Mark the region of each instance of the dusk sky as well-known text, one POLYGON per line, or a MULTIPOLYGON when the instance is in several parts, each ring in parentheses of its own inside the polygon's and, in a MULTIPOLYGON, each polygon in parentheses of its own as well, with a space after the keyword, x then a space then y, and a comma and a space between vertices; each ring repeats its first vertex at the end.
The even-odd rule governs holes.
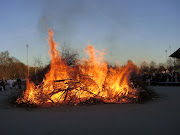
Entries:
POLYGON ((22 62, 26 64, 27 55, 26 48, 27 43, 29 46, 29 61, 31 66, 33 66, 33 61, 34 57, 42 57, 44 64, 47 63, 48 57, 48 44, 47 40, 48 34, 47 29, 52 28, 55 34, 54 39, 60 46, 65 42, 70 44, 71 48, 77 49, 81 54, 86 47, 88 43, 95 46, 95 48, 101 51, 105 50, 107 60, 123 64, 130 59, 137 64, 141 63, 143 61, 149 62, 154 61, 157 63, 164 63, 166 59, 165 50, 168 50, 168 55, 170 54, 170 50, 169 46, 171 46, 171 52, 173 52, 179 48, 180 48, 180 0, 0 0, 0 52, 8 50, 11 56, 14 56, 22 62))

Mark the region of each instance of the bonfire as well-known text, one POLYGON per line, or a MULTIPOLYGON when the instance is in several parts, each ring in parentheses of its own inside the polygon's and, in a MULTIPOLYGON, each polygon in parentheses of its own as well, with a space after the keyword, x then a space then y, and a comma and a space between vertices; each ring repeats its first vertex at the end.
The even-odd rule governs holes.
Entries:
POLYGON ((81 59, 76 62, 75 66, 68 66, 66 62, 62 58, 60 53, 57 49, 58 43, 54 42, 53 37, 54 33, 50 28, 48 31, 49 35, 48 39, 49 45, 49 53, 51 57, 50 69, 46 74, 42 82, 38 85, 31 81, 27 77, 26 82, 26 89, 24 92, 16 101, 18 104, 22 104, 22 103, 38 105, 59 104, 71 104, 76 105, 88 102, 114 103, 125 103, 134 102, 138 100, 137 94, 138 90, 132 86, 132 82, 130 81, 131 73, 138 70, 136 66, 131 62, 129 62, 124 66, 109 67, 108 64, 104 60, 104 53, 97 50, 91 45, 87 45, 87 48, 85 50, 89 57, 86 59, 81 59))

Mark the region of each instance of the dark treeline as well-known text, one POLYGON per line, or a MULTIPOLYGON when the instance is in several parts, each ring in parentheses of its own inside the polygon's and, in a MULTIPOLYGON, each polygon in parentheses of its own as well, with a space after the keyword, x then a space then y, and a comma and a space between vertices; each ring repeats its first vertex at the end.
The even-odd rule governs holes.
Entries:
POLYGON ((27 73, 25 64, 24 64, 14 57, 12 57, 10 56, 8 51, 4 51, 6 52, 0 52, 0 78, 8 79, 9 78, 24 78, 26 73, 27 73))
MULTIPOLYGON (((0 52, 0 78, 8 79, 11 78, 25 78, 28 72, 27 67, 28 66, 24 64, 14 57, 12 57, 10 56, 8 51, 4 51, 6 52, 0 52)), ((180 68, 179 64, 176 65, 174 64, 169 60, 165 63, 166 64, 160 63, 158 65, 153 61, 152 60, 149 64, 143 61, 139 67, 139 74, 147 77, 145 78, 150 78, 146 76, 150 76, 151 76, 155 74, 166 74, 170 75, 179 70, 180 68)), ((34 58, 34 67, 29 67, 29 70, 30 78, 35 81, 38 80, 38 82, 43 79, 44 76, 50 68, 49 65, 45 66, 40 58, 36 57, 38 58, 34 58)), ((77 51, 71 48, 70 47, 70 46, 65 43, 61 46, 61 54, 62 60, 63 60, 70 66, 74 66, 77 61, 78 61, 79 57, 79 55, 77 51)), ((177 73, 178 77, 178 81, 180 78, 179 73, 177 73)), ((113 65, 108 65, 111 66, 113 65)))

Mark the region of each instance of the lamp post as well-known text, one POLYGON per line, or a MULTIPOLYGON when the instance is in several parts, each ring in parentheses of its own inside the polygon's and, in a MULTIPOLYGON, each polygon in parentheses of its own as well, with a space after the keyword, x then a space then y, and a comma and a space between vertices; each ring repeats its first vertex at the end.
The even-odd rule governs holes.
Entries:
POLYGON ((165 50, 166 62, 165 60, 166 69, 168 67, 167 60, 167 50, 165 50))
POLYGON ((165 50, 166 56, 166 63, 167 61, 167 50, 165 50))
MULTIPOLYGON (((170 56, 169 60, 170 58, 170 66, 172 66, 172 60, 170 56)), ((171 46, 169 45, 170 54, 168 55, 171 55, 171 46)))
POLYGON ((28 49, 29 45, 28 44, 26 45, 27 49, 27 65, 28 75, 29 77, 29 71, 28 58, 28 49))

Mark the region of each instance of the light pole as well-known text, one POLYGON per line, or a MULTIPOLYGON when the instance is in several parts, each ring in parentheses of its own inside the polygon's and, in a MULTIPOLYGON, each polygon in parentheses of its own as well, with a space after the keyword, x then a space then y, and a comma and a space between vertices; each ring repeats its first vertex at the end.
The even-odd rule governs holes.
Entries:
POLYGON ((166 56, 166 63, 167 61, 167 50, 165 50, 166 56))
POLYGON ((167 50, 165 50, 166 59, 165 63, 167 69, 168 66, 167 61, 167 50))
MULTIPOLYGON (((172 66, 172 60, 170 56, 169 60, 170 58, 170 66, 172 66)), ((170 54, 168 55, 171 55, 171 46, 169 44, 170 54)))
POLYGON ((29 45, 28 44, 26 45, 27 49, 27 65, 28 75, 29 77, 29 71, 28 58, 28 49, 29 45))

